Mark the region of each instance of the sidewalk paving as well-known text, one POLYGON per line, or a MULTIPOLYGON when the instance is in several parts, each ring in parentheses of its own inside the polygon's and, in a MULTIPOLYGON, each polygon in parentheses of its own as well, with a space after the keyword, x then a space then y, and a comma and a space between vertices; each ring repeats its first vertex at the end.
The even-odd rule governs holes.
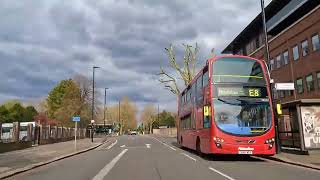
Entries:
POLYGON ((270 159, 287 163, 305 167, 316 169, 320 170, 320 151, 315 150, 313 151, 309 151, 309 154, 307 155, 303 155, 290 153, 282 152, 271 157, 267 157, 270 159))
POLYGON ((79 153, 87 149, 96 147, 100 145, 107 138, 105 137, 103 138, 94 138, 93 144, 89 138, 77 140, 77 148, 75 150, 74 141, 69 141, 58 143, 44 145, 36 146, 29 148, 10 152, 2 153, 0 155, 0 178, 7 175, 16 170, 23 169, 27 167, 38 166, 44 163, 49 162, 55 159, 64 158, 62 157, 67 156, 79 153))

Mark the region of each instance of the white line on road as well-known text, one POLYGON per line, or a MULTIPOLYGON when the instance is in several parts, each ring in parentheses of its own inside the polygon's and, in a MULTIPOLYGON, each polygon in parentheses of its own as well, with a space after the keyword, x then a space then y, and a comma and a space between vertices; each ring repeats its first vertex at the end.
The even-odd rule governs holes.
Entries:
POLYGON ((102 180, 109 172, 115 165, 120 159, 128 150, 129 149, 125 149, 119 154, 109 163, 102 169, 99 172, 92 180, 102 180))
POLYGON ((145 144, 147 148, 150 148, 151 144, 145 144))
POLYGON ((109 146, 108 145, 107 149, 111 149, 116 143, 117 145, 117 140, 109 146))
POLYGON ((187 154, 183 153, 179 153, 189 158, 194 161, 196 161, 196 159, 192 157, 187 154))
POLYGON ((121 145, 120 147, 122 148, 126 146, 127 145, 121 145))
POLYGON ((150 137, 156 140, 162 144, 166 146, 175 151, 176 151, 176 149, 170 146, 165 143, 164 143, 156 138, 152 137, 150 137))
POLYGON ((228 179, 231 180, 235 180, 235 179, 217 170, 211 167, 209 167, 209 169, 221 175, 222 176, 223 176, 228 179))

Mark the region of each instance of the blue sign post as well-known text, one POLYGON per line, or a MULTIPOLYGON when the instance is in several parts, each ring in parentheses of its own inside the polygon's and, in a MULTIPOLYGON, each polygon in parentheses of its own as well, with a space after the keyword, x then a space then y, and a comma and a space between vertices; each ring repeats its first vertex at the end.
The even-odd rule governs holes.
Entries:
POLYGON ((75 151, 77 148, 76 142, 77 136, 77 122, 80 122, 80 116, 73 116, 72 121, 75 122, 75 151))
POLYGON ((73 116, 73 121, 76 122, 80 122, 80 116, 73 116))

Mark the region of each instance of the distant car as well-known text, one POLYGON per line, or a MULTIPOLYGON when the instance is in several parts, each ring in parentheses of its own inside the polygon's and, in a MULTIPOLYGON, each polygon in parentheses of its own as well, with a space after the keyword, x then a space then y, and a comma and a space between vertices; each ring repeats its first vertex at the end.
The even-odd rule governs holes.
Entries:
POLYGON ((133 135, 137 135, 137 131, 130 131, 130 133, 128 134, 133 135))

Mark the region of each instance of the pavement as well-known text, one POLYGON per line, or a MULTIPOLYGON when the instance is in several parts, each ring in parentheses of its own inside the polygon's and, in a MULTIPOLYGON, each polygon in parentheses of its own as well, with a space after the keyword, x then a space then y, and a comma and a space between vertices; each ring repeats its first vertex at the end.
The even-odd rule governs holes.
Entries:
POLYGON ((106 138, 94 138, 94 142, 92 144, 91 139, 87 138, 88 139, 81 139, 77 140, 77 148, 75 150, 74 141, 69 141, 58 143, 36 146, 21 150, 3 153, 0 154, 0 179, 9 175, 17 173, 23 171, 52 162, 72 155, 77 154, 95 147, 101 145, 106 138))
POLYGON ((67 158, 17 175, 8 179, 37 180, 75 179, 80 180, 125 180, 129 179, 150 180, 195 180, 193 179, 210 180, 246 180, 250 179, 261 180, 279 179, 284 180, 306 179, 311 180, 320 180, 320 171, 288 164, 271 160, 255 157, 223 156, 218 156, 208 155, 200 157, 190 150, 186 149, 181 149, 176 143, 174 138, 165 138, 147 135, 125 136, 116 137, 112 143, 102 145, 90 151, 67 158))
POLYGON ((320 151, 318 150, 319 151, 313 150, 315 151, 309 151, 309 154, 298 154, 282 152, 271 157, 268 157, 268 159, 277 160, 275 161, 285 162, 291 164, 314 169, 320 170, 320 151))

